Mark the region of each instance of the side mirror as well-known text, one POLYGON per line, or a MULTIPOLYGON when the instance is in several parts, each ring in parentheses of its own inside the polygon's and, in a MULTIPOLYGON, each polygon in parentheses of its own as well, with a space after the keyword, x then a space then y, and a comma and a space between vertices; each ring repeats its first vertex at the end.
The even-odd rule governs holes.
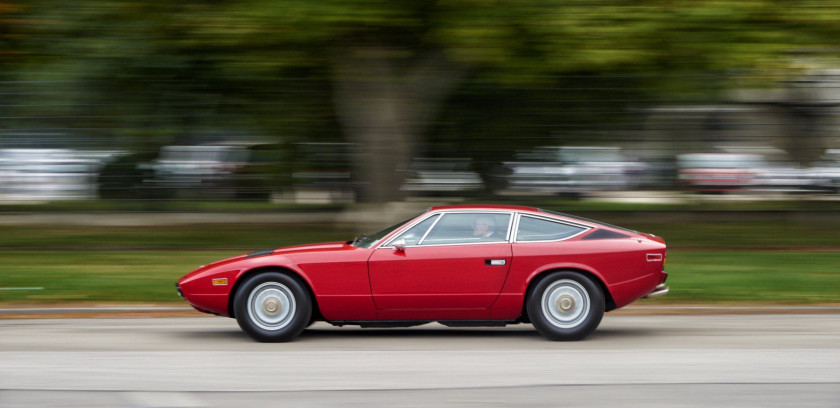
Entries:
POLYGON ((392 243, 392 247, 393 245, 395 251, 402 252, 404 252, 406 248, 406 244, 404 239, 400 239, 400 240, 395 241, 392 243))

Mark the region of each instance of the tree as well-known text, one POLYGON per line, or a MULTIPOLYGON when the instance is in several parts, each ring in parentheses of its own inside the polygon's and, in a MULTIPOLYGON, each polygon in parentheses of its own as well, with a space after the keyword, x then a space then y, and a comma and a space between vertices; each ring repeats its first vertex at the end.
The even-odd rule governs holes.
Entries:
POLYGON ((84 95, 117 122, 136 117, 127 128, 175 129, 178 133, 224 118, 308 135, 337 133, 329 127, 336 123, 347 140, 354 143, 354 169, 363 186, 362 199, 378 203, 398 199, 402 174, 395 171, 409 162, 419 142, 427 138, 441 112, 466 83, 483 83, 489 93, 520 87, 558 87, 557 75, 627 77, 650 92, 662 95, 689 94, 709 96, 730 87, 768 82, 757 69, 791 70, 790 50, 832 43, 840 32, 840 7, 834 2, 811 0, 795 3, 767 0, 744 2, 712 0, 665 2, 650 0, 589 1, 533 0, 420 0, 407 2, 387 0, 245 0, 234 2, 195 0, 173 3, 102 0, 76 2, 73 7, 55 7, 43 2, 31 12, 43 24, 26 43, 35 52, 28 57, 27 75, 60 73, 75 90, 68 95, 84 95), (330 115, 315 106, 325 103, 334 105, 330 115))
MULTIPOLYGON (((644 72, 657 80, 653 87, 667 93, 727 88, 728 82, 713 83, 695 74, 739 70, 788 68, 790 48, 829 42, 838 34, 840 14, 825 13, 825 2, 812 1, 792 9, 786 3, 769 0, 746 2, 700 0, 694 2, 503 0, 484 2, 465 0, 411 1, 359 0, 285 1, 253 0, 235 3, 204 16, 198 32, 208 46, 222 51, 223 64, 231 70, 277 76, 290 67, 325 72, 333 81, 332 93, 336 114, 347 139, 355 143, 355 170, 365 182, 364 200, 380 202, 398 199, 401 175, 393 170, 406 164, 446 102, 466 78, 481 75, 486 82, 499 84, 551 82, 545 76, 562 73, 604 74, 628 74, 644 72)), ((737 82, 753 78, 738 75, 737 82)))

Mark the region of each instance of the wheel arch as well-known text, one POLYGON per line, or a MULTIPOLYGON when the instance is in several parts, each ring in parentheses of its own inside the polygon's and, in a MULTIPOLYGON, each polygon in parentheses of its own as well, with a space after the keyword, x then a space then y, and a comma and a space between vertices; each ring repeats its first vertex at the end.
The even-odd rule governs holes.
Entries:
POLYGON ((535 286, 543 279, 550 274, 556 272, 573 272, 578 273, 586 277, 596 284, 601 288, 604 295, 605 303, 605 311, 610 311, 616 309, 616 305, 611 294, 604 281, 597 274, 585 269, 577 267, 559 267, 555 268, 550 268, 537 272, 531 276, 528 282, 523 301, 520 319, 528 321, 527 307, 528 301, 535 286))
POLYGON ((250 278, 263 273, 276 272, 288 275, 299 282, 303 288, 307 290, 313 305, 312 316, 312 320, 323 320, 318 303, 311 285, 304 275, 290 268, 282 266, 262 266, 245 271, 238 276, 228 298, 228 309, 230 318, 235 318, 234 302, 236 294, 240 286, 250 278))

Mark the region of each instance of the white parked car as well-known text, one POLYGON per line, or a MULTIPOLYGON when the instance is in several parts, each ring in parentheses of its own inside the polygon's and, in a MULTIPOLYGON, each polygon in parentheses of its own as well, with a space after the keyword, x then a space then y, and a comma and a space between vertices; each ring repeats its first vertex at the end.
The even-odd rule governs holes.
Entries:
POLYGON ((475 192, 481 190, 484 185, 482 178, 472 167, 472 161, 467 158, 452 158, 434 159, 422 158, 413 160, 409 170, 409 174, 400 190, 421 194, 446 195, 456 193, 461 194, 475 192))
POLYGON ((823 192, 840 193, 840 149, 828 149, 818 162, 813 165, 809 170, 815 181, 815 188, 819 191, 823 192))
POLYGON ((23 201, 48 201, 94 199, 97 194, 96 186, 98 173, 103 163, 116 152, 103 152, 81 151, 69 149, 16 149, 0 149, 0 200, 23 201))
POLYGON ((633 161, 626 157, 618 147, 568 146, 546 146, 519 153, 516 161, 505 162, 504 166, 508 169, 507 189, 514 192, 553 194, 581 194, 597 191, 626 190, 633 185, 634 176, 644 173, 648 167, 644 164, 633 161))

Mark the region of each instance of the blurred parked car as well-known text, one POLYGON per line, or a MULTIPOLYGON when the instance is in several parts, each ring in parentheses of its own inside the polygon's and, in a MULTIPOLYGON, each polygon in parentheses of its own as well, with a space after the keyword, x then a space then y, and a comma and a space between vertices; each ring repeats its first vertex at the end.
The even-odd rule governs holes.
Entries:
POLYGON ((292 163, 292 183, 294 190, 294 198, 295 202, 314 203, 353 202, 357 196, 357 186, 351 175, 351 152, 354 144, 338 142, 302 142, 294 144, 294 159, 292 163))
POLYGON ((691 190, 710 192, 742 191, 756 184, 757 169, 766 166, 761 155, 755 154, 709 153, 692 153, 677 156, 678 179, 683 186, 691 190))
POLYGON ((154 161, 151 166, 155 173, 156 182, 169 183, 176 185, 199 185, 203 183, 211 183, 221 179, 243 165, 247 159, 247 151, 239 146, 215 145, 197 145, 193 146, 166 146, 161 149, 159 158, 154 161))
POLYGON ((823 177, 816 168, 805 168, 779 160, 768 162, 763 155, 750 153, 692 153, 678 156, 679 179, 685 187, 696 191, 713 192, 747 191, 789 193, 815 192, 820 190, 823 177))
POLYGON ((809 170, 815 181, 815 189, 825 192, 840 193, 840 149, 828 149, 818 162, 813 165, 809 170))
POLYGON ((564 146, 546 146, 519 153, 516 161, 503 163, 509 172, 507 185, 508 190, 515 192, 561 194, 578 195, 596 191, 622 190, 630 188, 637 176, 646 172, 646 165, 635 162, 624 156, 619 147, 600 147, 584 146, 580 147, 564 146))
POLYGON ((446 158, 442 159, 420 158, 413 161, 410 166, 409 174, 400 190, 422 195, 432 195, 469 194, 483 189, 484 184, 480 175, 472 169, 472 160, 467 158, 446 158))
POLYGON ((806 193, 819 191, 818 185, 819 181, 818 176, 813 169, 786 164, 777 163, 756 169, 756 176, 752 190, 763 192, 792 193, 806 193))
POLYGON ((98 172, 107 161, 120 153, 115 151, 83 151, 68 149, 0 149, 0 200, 32 200, 45 201, 95 199, 97 195, 96 181, 98 172))
POLYGON ((151 177, 145 180, 146 184, 161 191, 163 197, 187 198, 243 199, 268 200, 273 190, 281 188, 286 181, 277 179, 285 173, 283 167, 286 161, 283 156, 285 151, 280 145, 269 143, 221 143, 223 144, 166 146, 161 149, 159 157, 151 162, 139 166, 141 170, 147 170, 151 177))

